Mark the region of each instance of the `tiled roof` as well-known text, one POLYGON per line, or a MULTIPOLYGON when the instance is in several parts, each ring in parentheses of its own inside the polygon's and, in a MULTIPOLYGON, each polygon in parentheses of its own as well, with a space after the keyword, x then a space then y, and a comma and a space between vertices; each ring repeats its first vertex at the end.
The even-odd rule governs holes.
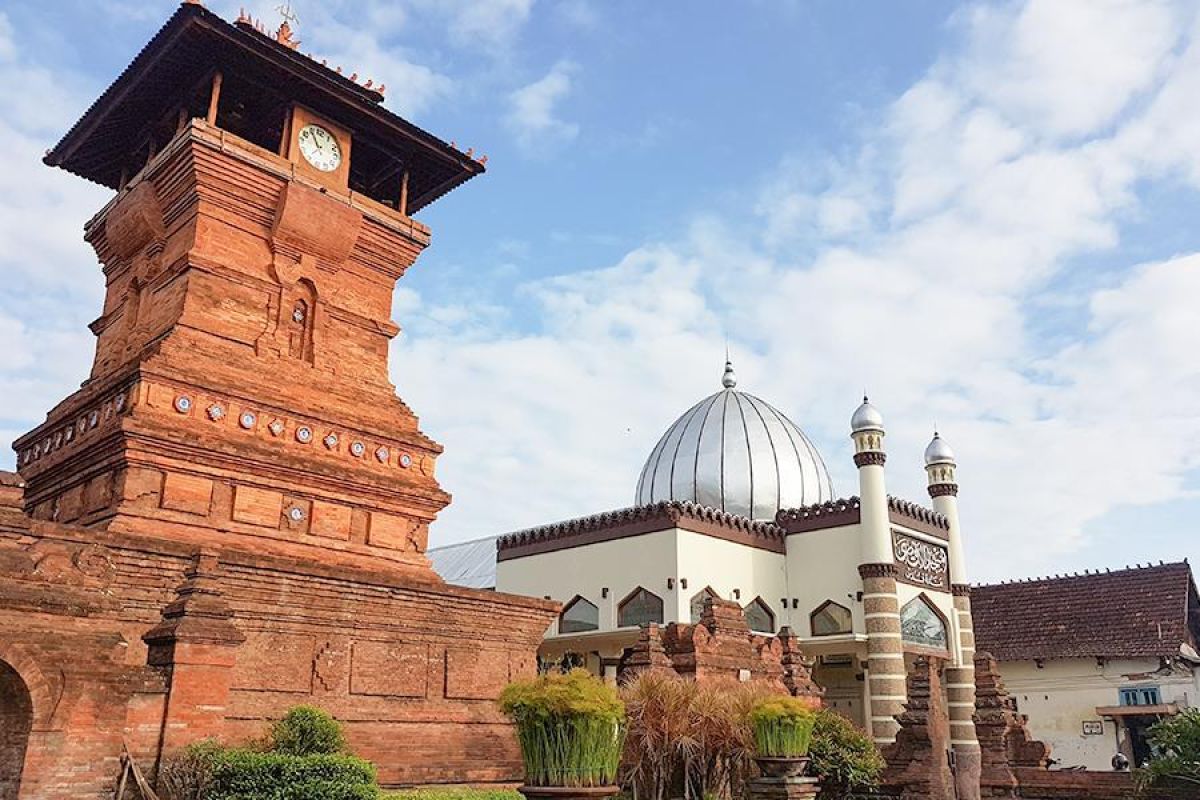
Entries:
POLYGON ((975 587, 971 589, 971 601, 978 651, 990 653, 1000 660, 1016 660, 1091 657, 1153 657, 1178 655, 1181 643, 1195 644, 1200 635, 1200 602, 1188 563, 1183 562, 1028 580, 975 587))

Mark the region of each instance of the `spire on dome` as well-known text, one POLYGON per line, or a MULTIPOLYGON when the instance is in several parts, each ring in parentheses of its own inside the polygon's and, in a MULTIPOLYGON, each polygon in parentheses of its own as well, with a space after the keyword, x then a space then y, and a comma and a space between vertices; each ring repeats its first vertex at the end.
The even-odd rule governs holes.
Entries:
POLYGON ((736 376, 727 352, 727 358, 725 365, 724 373, 722 379, 722 384, 725 389, 733 389, 737 384, 736 376))

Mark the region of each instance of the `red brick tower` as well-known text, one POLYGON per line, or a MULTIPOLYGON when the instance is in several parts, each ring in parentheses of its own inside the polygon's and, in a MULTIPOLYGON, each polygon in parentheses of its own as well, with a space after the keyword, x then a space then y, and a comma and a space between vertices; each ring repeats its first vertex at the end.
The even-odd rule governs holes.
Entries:
POLYGON ((447 586, 424 556, 429 524, 449 500, 433 476, 439 446, 424 435, 387 378, 388 345, 399 329, 389 319, 394 285, 429 242, 429 229, 409 216, 484 170, 482 163, 384 109, 382 87, 361 83, 298 52, 287 24, 271 35, 246 18, 230 24, 188 0, 45 160, 117 192, 85 228, 107 278, 94 364, 88 380, 15 445, 21 477, 0 483, 0 800, 112 797, 123 746, 152 777, 163 756, 203 736, 243 741, 297 702, 322 705, 346 723, 352 748, 378 764, 383 784, 519 780, 520 754, 494 699, 509 680, 533 672, 536 648, 557 607, 553 603, 447 586))
POLYGON ((399 330, 390 319, 393 286, 429 242, 429 230, 408 215, 484 170, 481 163, 383 109, 380 89, 367 88, 297 52, 286 27, 271 37, 256 31, 248 20, 231 26, 189 3, 47 157, 46 162, 120 191, 85 229, 105 271, 106 297, 103 312, 91 327, 98 338, 94 366, 84 386, 53 409, 44 423, 14 443, 32 517, 211 544, 245 544, 273 552, 360 563, 388 561, 429 572, 423 555, 428 525, 449 500, 433 477, 440 446, 425 436, 387 378, 388 342, 399 330))

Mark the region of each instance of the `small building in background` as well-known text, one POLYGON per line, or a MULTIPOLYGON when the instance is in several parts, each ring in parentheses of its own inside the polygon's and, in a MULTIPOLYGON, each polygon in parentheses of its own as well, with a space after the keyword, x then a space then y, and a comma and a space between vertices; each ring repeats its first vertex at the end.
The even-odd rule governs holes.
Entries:
POLYGON ((1150 755, 1146 730, 1158 720, 1200 704, 1200 599, 1189 564, 1184 562, 973 587, 972 607, 979 652, 989 652, 997 658, 1002 676, 1034 736, 1050 745, 1052 756, 1062 768, 1110 769, 1113 756, 1120 751, 1136 766, 1150 755))

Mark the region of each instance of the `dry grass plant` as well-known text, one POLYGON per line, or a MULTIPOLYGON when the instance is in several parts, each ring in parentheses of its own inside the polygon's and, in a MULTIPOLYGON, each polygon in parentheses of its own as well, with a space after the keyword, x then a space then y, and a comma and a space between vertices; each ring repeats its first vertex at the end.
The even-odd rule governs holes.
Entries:
POLYGON ((754 748, 753 732, 748 720, 750 710, 761 701, 779 694, 778 690, 758 682, 742 683, 732 679, 699 683, 664 671, 647 671, 622 687, 621 694, 626 705, 627 734, 622 761, 622 784, 630 790, 634 800, 666 800, 677 796, 692 800, 735 797, 749 775, 754 748))

